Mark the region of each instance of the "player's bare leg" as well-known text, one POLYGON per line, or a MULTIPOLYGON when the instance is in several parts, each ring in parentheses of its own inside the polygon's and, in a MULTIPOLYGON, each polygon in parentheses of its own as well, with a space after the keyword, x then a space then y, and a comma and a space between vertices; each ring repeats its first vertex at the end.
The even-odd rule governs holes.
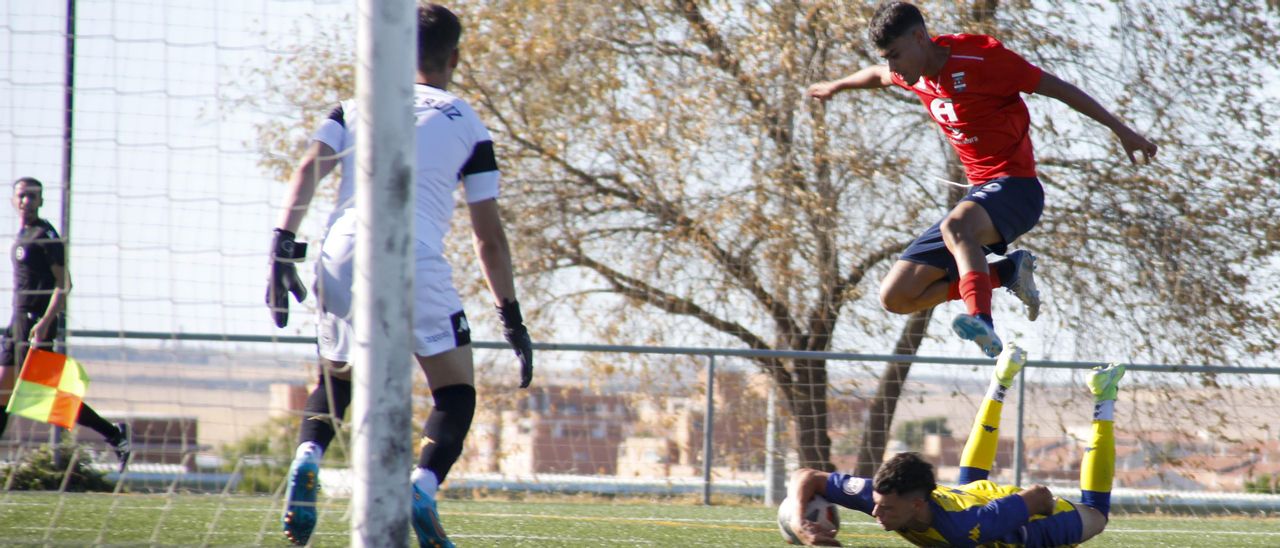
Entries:
POLYGON ((441 524, 436 502, 437 490, 461 452, 463 442, 470 426, 475 406, 474 373, 472 350, 470 344, 441 353, 428 357, 418 356, 417 360, 427 378, 435 404, 424 428, 419 463, 411 477, 413 498, 411 519, 421 547, 453 547, 441 524))
MULTIPOLYGON (((893 266, 882 282, 880 293, 881 304, 884 309, 895 314, 908 314, 954 300, 960 300, 959 281, 948 281, 945 271, 936 267, 899 259, 893 266)), ((1037 319, 1041 304, 1040 294, 1034 280, 1037 257, 1028 251, 1020 249, 1010 252, 1005 259, 994 261, 989 264, 992 286, 1004 287, 1022 302, 1028 319, 1032 321, 1037 319)))
POLYGON ((880 298, 882 306, 886 311, 897 314, 909 314, 932 307, 947 301, 950 283, 945 270, 933 266, 902 260, 898 260, 883 280, 880 289, 880 298))
POLYGON ((474 385, 474 373, 472 349, 470 345, 466 345, 435 355, 426 357, 420 356, 415 356, 420 367, 427 378, 429 387, 434 391, 448 386, 457 384, 474 385))
POLYGON ((987 356, 995 357, 1003 350, 1003 345, 995 331, 991 314, 991 301, 992 285, 984 245, 992 245, 1002 240, 985 208, 973 201, 961 201, 942 222, 940 228, 945 245, 955 259, 960 278, 959 291, 969 310, 967 314, 958 315, 953 321, 953 329, 960 337, 976 342, 987 356))

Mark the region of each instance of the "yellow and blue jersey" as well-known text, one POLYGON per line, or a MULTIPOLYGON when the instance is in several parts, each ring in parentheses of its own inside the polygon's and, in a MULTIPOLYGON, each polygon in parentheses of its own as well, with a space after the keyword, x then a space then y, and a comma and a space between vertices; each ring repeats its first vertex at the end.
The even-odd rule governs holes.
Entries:
MULTIPOLYGON (((1083 533, 1083 525, 1078 512, 1070 502, 1057 498, 1051 516, 1029 515, 1025 502, 1017 495, 1022 489, 1015 486, 1002 486, 986 480, 980 480, 957 487, 938 487, 931 494, 929 501, 932 517, 931 527, 923 531, 895 531, 908 541, 918 546, 988 547, 995 548, 1017 547, 1068 546, 1079 543, 1083 533)), ((824 495, 829 501, 870 515, 874 509, 871 480, 834 472, 829 478, 824 495)))

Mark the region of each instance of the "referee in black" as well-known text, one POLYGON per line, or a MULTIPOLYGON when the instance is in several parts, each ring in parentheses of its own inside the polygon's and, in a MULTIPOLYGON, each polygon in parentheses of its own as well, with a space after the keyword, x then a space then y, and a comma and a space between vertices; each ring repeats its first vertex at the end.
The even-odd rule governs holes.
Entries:
MULTIPOLYGON (((30 346, 50 350, 58 333, 60 314, 72 285, 66 268, 64 243, 53 226, 38 214, 43 202, 41 182, 31 177, 23 177, 13 183, 12 203, 21 218, 22 225, 11 250, 14 289, 12 320, 0 343, 0 438, 8 423, 8 414, 5 410, 20 370, 30 346)), ((127 423, 111 424, 82 402, 76 423, 90 428, 101 434, 114 449, 123 471, 132 452, 127 423)))

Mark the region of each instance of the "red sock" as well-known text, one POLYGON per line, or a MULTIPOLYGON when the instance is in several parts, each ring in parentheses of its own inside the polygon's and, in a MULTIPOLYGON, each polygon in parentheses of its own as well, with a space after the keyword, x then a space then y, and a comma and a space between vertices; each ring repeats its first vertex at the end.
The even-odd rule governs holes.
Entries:
MULTIPOLYGON (((960 287, 960 282, 959 280, 951 282, 948 287, 947 301, 960 300, 962 297, 960 287)), ((991 269, 988 275, 990 279, 990 286, 993 288, 1002 287, 1002 285, 997 269, 991 269)))
POLYGON ((971 315, 986 314, 991 315, 992 286, 991 278, 987 272, 966 272, 959 281, 959 291, 971 315))

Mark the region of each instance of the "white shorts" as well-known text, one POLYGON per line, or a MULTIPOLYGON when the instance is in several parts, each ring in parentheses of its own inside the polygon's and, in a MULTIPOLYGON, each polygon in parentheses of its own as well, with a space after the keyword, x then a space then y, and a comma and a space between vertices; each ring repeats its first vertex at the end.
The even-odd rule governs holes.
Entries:
MULTIPOLYGON (((419 243, 416 247, 413 311, 413 325, 414 353, 419 356, 433 356, 470 343, 470 329, 457 293, 452 284, 451 269, 443 257, 419 243)), ((354 277, 354 234, 331 231, 324 241, 316 269, 316 282, 315 293, 320 304, 317 326, 318 353, 323 358, 337 362, 349 362, 355 342, 352 311, 352 289, 354 277)))

